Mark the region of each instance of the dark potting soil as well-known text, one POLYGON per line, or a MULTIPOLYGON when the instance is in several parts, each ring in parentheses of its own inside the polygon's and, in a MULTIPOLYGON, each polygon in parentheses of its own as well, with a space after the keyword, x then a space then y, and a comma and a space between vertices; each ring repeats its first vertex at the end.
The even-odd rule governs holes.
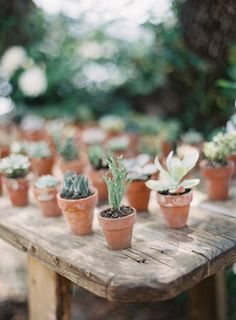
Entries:
POLYGON ((160 192, 158 192, 162 195, 168 195, 173 196, 182 195, 187 193, 191 191, 191 189, 185 189, 185 191, 181 193, 169 193, 169 191, 168 190, 160 192))
POLYGON ((122 206, 117 209, 118 208, 110 208, 106 209, 101 212, 101 216, 105 218, 115 219, 118 218, 125 217, 133 213, 135 211, 130 206, 126 206, 122 205, 122 206))
POLYGON ((220 161, 221 162, 217 161, 207 161, 206 166, 208 167, 217 168, 224 167, 228 165, 228 161, 224 160, 220 161))
POLYGON ((96 170, 100 170, 109 169, 109 168, 108 164, 104 165, 104 163, 102 159, 99 159, 99 160, 98 164, 94 166, 93 164, 93 169, 96 170))

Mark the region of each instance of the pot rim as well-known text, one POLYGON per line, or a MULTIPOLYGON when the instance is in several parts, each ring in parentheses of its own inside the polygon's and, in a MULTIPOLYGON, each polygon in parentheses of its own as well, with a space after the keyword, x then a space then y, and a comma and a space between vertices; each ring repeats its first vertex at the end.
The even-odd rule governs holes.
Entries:
POLYGON ((234 166, 234 165, 233 161, 226 159, 227 163, 226 165, 217 167, 211 166, 207 166, 207 164, 208 160, 206 159, 202 160, 201 159, 199 166, 200 164, 200 168, 204 170, 204 169, 208 170, 207 169, 211 170, 224 169, 228 168, 227 169, 233 166, 234 166))
POLYGON ((112 207, 103 208, 105 209, 101 210, 100 210, 98 214, 100 220, 101 219, 107 221, 120 221, 125 219, 129 219, 129 217, 137 216, 136 215, 137 211, 134 207, 128 206, 134 210, 132 213, 127 216, 123 217, 115 218, 106 218, 101 216, 101 212, 102 212, 110 208, 112 207))
POLYGON ((181 194, 171 195, 166 195, 162 194, 159 192, 156 193, 159 195, 165 197, 171 198, 173 199, 175 197, 186 197, 192 193, 193 193, 193 189, 189 189, 189 191, 181 194))
POLYGON ((88 197, 79 199, 67 199, 63 198, 60 196, 60 192, 57 193, 57 198, 59 201, 63 201, 71 203, 80 202, 86 201, 95 197, 98 197, 98 192, 96 188, 91 188, 91 191, 94 191, 94 193, 88 197))

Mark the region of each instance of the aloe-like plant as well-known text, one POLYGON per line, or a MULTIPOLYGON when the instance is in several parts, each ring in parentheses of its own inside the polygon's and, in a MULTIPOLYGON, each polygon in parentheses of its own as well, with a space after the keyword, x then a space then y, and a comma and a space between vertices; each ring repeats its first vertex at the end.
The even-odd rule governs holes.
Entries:
POLYGON ((86 198, 92 195, 93 193, 90 189, 89 182, 87 177, 83 175, 79 175, 75 172, 71 171, 69 171, 64 174, 63 183, 63 184, 60 196, 65 199, 70 199, 72 200, 86 198))
POLYGON ((123 161, 122 157, 123 156, 119 157, 115 160, 111 157, 108 161, 109 171, 104 175, 104 179, 107 186, 108 192, 108 196, 109 204, 111 208, 117 209, 121 206, 121 202, 124 195, 126 191, 127 183, 127 175, 128 173, 126 169, 123 161))
POLYGON ((79 159, 79 151, 75 143, 73 138, 67 138, 65 142, 60 146, 59 151, 61 156, 64 161, 71 161, 79 159))
POLYGON ((44 175, 40 177, 36 180, 35 186, 40 189, 49 188, 55 188, 58 184, 58 180, 54 177, 51 175, 44 175))
POLYGON ((14 179, 23 178, 29 173, 30 163, 29 158, 26 156, 19 154, 11 154, 10 156, 3 158, 0 162, 0 171, 4 173, 8 179, 9 178, 14 179))
POLYGON ((198 160, 199 156, 199 152, 197 151, 191 153, 187 155, 181 160, 178 158, 173 156, 174 154, 172 150, 168 156, 166 162, 167 170, 163 168, 157 156, 155 162, 156 167, 160 172, 160 180, 147 180, 146 185, 151 189, 160 192, 165 192, 168 194, 172 194, 185 193, 186 189, 190 189, 197 185, 201 181, 198 179, 185 179, 185 177, 189 171, 193 168, 198 160))
POLYGON ((156 166, 152 163, 150 163, 150 156, 147 154, 141 154, 136 157, 137 158, 124 159, 124 164, 128 172, 128 177, 127 175, 128 180, 134 181, 135 180, 141 180, 145 181, 147 180, 157 171, 156 166))
POLYGON ((32 158, 47 158, 52 156, 51 150, 50 149, 46 141, 40 141, 38 142, 28 143, 30 144, 26 145, 26 151, 28 155, 32 158))
POLYGON ((109 158, 109 155, 101 146, 97 145, 93 145, 89 147, 88 152, 89 159, 92 166, 94 170, 105 169, 109 168, 108 167, 107 159, 109 158))

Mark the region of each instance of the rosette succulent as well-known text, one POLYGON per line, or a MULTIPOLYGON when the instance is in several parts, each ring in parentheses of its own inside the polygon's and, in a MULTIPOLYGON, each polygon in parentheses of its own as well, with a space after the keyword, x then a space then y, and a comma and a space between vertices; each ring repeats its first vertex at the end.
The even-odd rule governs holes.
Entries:
POLYGON ((164 169, 159 160, 157 156, 155 160, 155 164, 157 168, 160 172, 160 180, 147 180, 146 185, 151 189, 160 192, 164 192, 168 194, 173 194, 184 193, 188 189, 190 189, 197 185, 200 181, 199 179, 185 179, 185 177, 191 169, 193 169, 199 157, 199 153, 200 152, 196 151, 187 155, 181 160, 178 158, 173 156, 173 150, 168 156, 166 161, 166 165, 167 169, 164 169))
POLYGON ((4 174, 5 174, 7 178, 17 179, 18 178, 22 178, 26 176, 28 174, 30 166, 30 162, 28 157, 20 154, 12 154, 8 157, 3 158, 0 162, 0 171, 4 174))
POLYGON ((141 154, 135 158, 125 159, 124 160, 124 164, 128 173, 128 177, 127 175, 128 180, 134 181, 135 180, 141 180, 145 181, 149 179, 157 170, 155 165, 152 163, 150 163, 150 156, 147 154, 141 154))
POLYGON ((55 188, 58 184, 58 180, 54 177, 51 175, 44 175, 40 177, 36 180, 35 186, 40 189, 49 188, 55 188))

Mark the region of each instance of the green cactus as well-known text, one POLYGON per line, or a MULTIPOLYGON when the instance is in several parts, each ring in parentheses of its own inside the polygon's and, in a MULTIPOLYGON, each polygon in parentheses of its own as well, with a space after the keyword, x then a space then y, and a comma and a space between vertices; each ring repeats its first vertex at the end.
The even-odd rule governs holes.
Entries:
POLYGON ((48 142, 42 141, 38 141, 40 142, 33 142, 26 145, 26 151, 29 156, 33 158, 47 158, 52 156, 51 150, 50 149, 47 143, 48 142))
POLYGON ((67 199, 75 200, 76 199, 81 199, 86 198, 92 195, 93 193, 90 189, 88 178, 83 175, 79 175, 75 172, 69 171, 64 174, 62 190, 61 191, 61 197, 67 199))
POLYGON ((89 159, 92 166, 94 170, 105 169, 109 168, 108 167, 107 159, 109 158, 109 152, 106 152, 101 146, 97 145, 93 145, 89 147, 88 152, 89 159))
POLYGON ((126 190, 127 182, 127 175, 128 173, 124 165, 124 163, 122 157, 118 157, 116 161, 112 158, 108 160, 109 172, 108 171, 106 175, 104 175, 104 180, 107 186, 108 190, 108 198, 110 207, 113 208, 117 209, 121 206, 121 202, 126 190))
POLYGON ((35 186, 40 189, 49 188, 53 188, 57 186, 58 186, 58 182, 56 178, 51 175, 44 175, 40 177, 36 180, 35 186))
POLYGON ((73 138, 67 138, 67 139, 64 144, 60 146, 59 151, 61 156, 64 161, 71 161, 79 159, 79 151, 74 142, 73 138))

